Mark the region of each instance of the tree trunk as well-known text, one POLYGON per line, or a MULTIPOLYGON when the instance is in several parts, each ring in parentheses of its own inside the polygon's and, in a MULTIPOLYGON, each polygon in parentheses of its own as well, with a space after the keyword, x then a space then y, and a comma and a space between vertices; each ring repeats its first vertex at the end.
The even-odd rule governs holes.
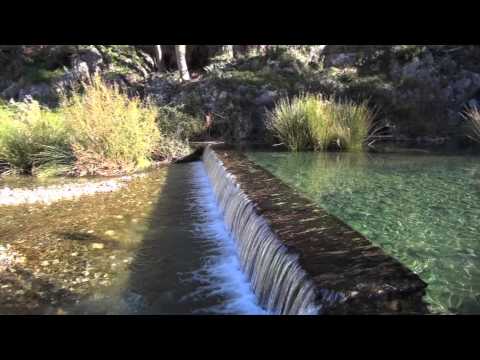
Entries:
POLYGON ((186 45, 175 45, 175 50, 176 54, 177 64, 181 77, 183 81, 188 81, 190 80, 190 76, 186 60, 186 45))
POLYGON ((162 50, 161 45, 154 45, 155 56, 156 68, 158 72, 160 72, 164 70, 164 67, 162 55, 162 50))
POLYGON ((233 45, 222 45, 221 52, 221 56, 229 60, 233 58, 234 56, 234 52, 233 45))

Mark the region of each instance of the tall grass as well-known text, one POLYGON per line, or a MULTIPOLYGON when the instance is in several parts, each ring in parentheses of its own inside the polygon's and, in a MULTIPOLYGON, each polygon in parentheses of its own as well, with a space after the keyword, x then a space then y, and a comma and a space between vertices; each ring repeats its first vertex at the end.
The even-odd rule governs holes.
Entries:
POLYGON ((139 98, 130 98, 117 87, 108 85, 97 75, 90 83, 84 85, 83 94, 79 92, 75 93, 69 98, 64 98, 61 107, 66 127, 72 135, 72 147, 77 159, 84 167, 91 163, 96 168, 100 166, 109 169, 122 169, 127 171, 148 165, 150 161, 150 156, 154 151, 160 139, 160 132, 156 124, 158 112, 155 107, 143 104, 139 98))
POLYGON ((466 135, 471 138, 473 140, 479 143, 480 143, 480 109, 474 107, 467 110, 462 114, 464 118, 468 121, 469 125, 468 132, 470 132, 466 135))
POLYGON ((0 159, 7 163, 12 171, 23 173, 32 173, 37 168, 53 165, 56 161, 48 156, 49 153, 63 154, 62 162, 73 157, 70 148, 69 134, 61 117, 58 112, 54 112, 42 107, 36 102, 29 102, 12 105, 6 105, 0 106, 0 159))
POLYGON ((315 95, 304 94, 290 100, 284 99, 279 101, 273 111, 268 113, 268 128, 292 151, 316 150, 314 151, 341 150, 358 151, 362 149, 369 132, 374 115, 374 112, 369 109, 366 103, 356 104, 350 101, 335 101, 315 95))
POLYGON ((142 102, 139 98, 130 98, 116 87, 107 85, 100 77, 94 77, 91 81, 68 97, 64 96, 59 109, 54 111, 41 107, 37 102, 21 103, 14 106, 4 104, 0 106, 0 163, 4 171, 4 162, 13 171, 44 176, 65 174, 76 175, 113 175, 130 172, 149 166, 153 160, 160 160, 176 158, 187 154, 189 150, 188 144, 161 126, 163 116, 159 115, 159 109, 151 104, 142 102))
POLYGON ((309 101, 308 97, 304 97, 291 100, 285 98, 280 100, 273 111, 268 114, 268 126, 292 151, 311 150, 315 147, 315 136, 311 125, 312 121, 308 118, 318 115, 316 111, 308 111, 309 101))

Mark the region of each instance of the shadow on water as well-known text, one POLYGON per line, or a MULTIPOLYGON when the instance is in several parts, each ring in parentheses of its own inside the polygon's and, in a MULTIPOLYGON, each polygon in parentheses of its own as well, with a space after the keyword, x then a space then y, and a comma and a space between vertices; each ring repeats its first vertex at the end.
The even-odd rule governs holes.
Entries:
POLYGON ((135 249, 133 259, 128 271, 107 294, 94 297, 89 303, 81 305, 75 312, 88 313, 131 314, 164 314, 227 313, 260 314, 264 311, 257 306, 255 297, 241 271, 236 255, 233 240, 226 231, 221 214, 214 201, 212 190, 202 162, 178 164, 169 167, 163 187, 148 218, 142 238, 135 249))
POLYGON ((189 279, 189 274, 202 266, 205 239, 197 230, 195 224, 203 224, 194 208, 193 199, 195 188, 190 180, 195 175, 192 164, 178 164, 169 169, 164 188, 161 193, 151 217, 149 227, 131 265, 131 272, 127 287, 132 292, 142 296, 142 308, 138 310, 142 313, 157 314, 190 313, 199 307, 198 301, 207 307, 209 302, 191 298, 189 302, 180 300, 195 290, 195 284, 189 279))

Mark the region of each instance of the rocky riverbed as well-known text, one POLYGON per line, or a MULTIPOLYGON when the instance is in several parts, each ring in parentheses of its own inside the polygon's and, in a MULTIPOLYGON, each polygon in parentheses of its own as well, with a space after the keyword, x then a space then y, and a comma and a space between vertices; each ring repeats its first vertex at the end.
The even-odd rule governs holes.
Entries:
POLYGON ((131 176, 125 176, 114 179, 94 182, 80 183, 71 183, 59 185, 45 186, 40 186, 32 189, 24 188, 13 188, 6 186, 0 189, 0 205, 14 205, 39 203, 50 204, 56 201, 79 198, 80 196, 91 195, 97 193, 112 192, 120 189, 126 186, 127 182, 142 175, 139 174, 131 176))
POLYGON ((17 201, 17 206, 6 205, 5 189, 2 190, 0 212, 0 314, 66 314, 74 312, 76 306, 86 299, 100 298, 120 281, 128 280, 128 270, 135 258, 136 249, 143 240, 143 235, 149 225, 149 217, 161 191, 168 168, 162 168, 145 175, 91 183, 48 186, 39 191, 22 187, 23 201, 17 201))

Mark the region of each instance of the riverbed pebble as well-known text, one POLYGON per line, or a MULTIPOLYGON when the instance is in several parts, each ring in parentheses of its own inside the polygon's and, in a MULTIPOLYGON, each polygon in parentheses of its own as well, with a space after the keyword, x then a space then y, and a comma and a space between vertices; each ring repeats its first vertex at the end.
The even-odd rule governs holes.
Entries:
POLYGON ((24 204, 43 203, 47 205, 60 200, 69 199, 75 199, 81 196, 104 192, 110 192, 118 190, 126 186, 126 182, 131 181, 132 179, 145 176, 143 173, 130 176, 125 176, 109 180, 84 183, 75 183, 59 185, 41 186, 33 189, 21 188, 11 188, 7 186, 0 188, 0 205, 17 205, 24 204))

